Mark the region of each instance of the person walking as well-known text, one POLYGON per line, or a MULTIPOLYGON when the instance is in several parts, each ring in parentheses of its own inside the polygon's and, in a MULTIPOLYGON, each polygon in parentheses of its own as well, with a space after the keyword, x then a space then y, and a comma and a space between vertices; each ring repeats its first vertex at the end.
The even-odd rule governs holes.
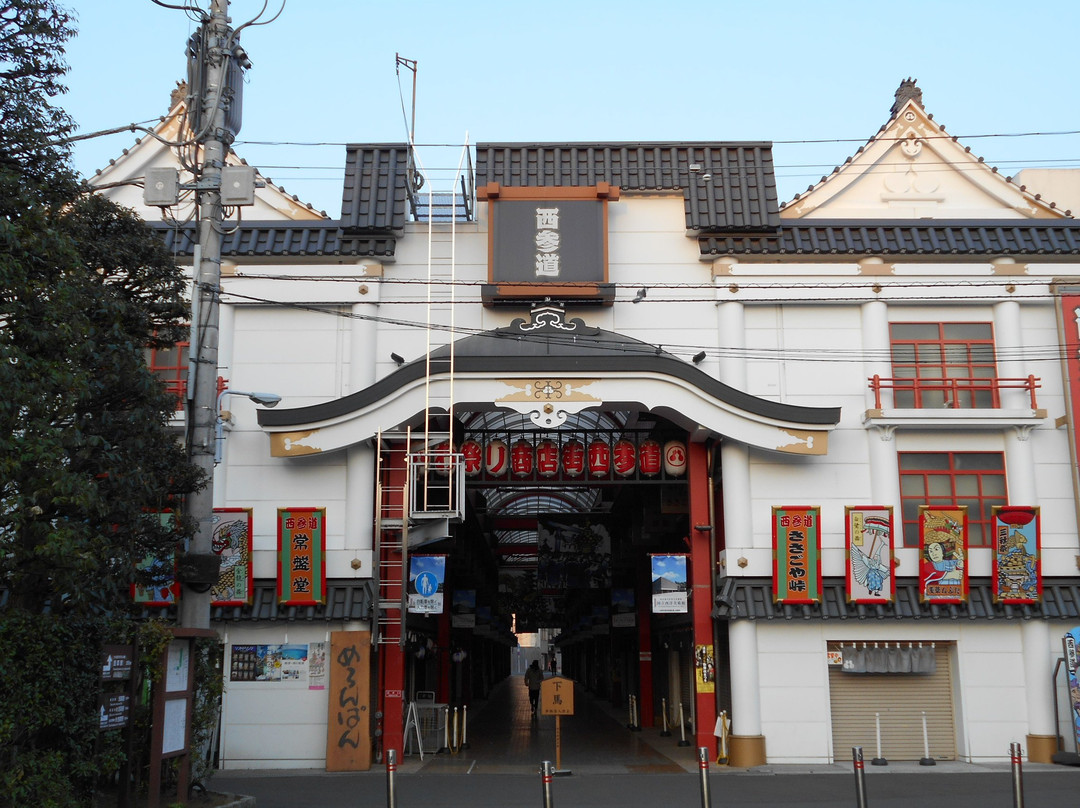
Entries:
POLYGON ((528 691, 532 714, 536 715, 540 692, 540 688, 544 677, 543 673, 540 669, 538 660, 533 660, 526 672, 524 678, 528 691))

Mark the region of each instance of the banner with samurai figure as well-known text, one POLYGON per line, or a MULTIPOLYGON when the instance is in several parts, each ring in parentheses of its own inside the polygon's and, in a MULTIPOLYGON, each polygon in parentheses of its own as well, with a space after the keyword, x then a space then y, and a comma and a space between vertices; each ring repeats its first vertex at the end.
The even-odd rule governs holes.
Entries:
POLYGON ((1014 604, 1037 603, 1042 595, 1040 536, 1040 508, 1027 506, 994 506, 992 510, 994 543, 993 564, 993 589, 995 602, 1014 604))
POLYGON ((773 507, 773 580, 774 598, 779 603, 806 604, 819 602, 821 598, 820 507, 773 507))
POLYGON ((938 507, 922 505, 919 509, 920 563, 920 602, 955 604, 967 602, 969 588, 967 560, 968 549, 967 506, 938 507))
POLYGON ((252 603, 253 576, 252 557, 252 508, 214 508, 213 512, 211 548, 221 559, 219 580, 211 589, 212 606, 237 606, 252 603))
POLYGON ((894 601, 895 585, 892 537, 893 529, 892 506, 847 506, 845 510, 845 519, 847 554, 847 601, 858 603, 887 603, 894 601))
POLYGON ((279 603, 286 605, 313 605, 325 603, 326 597, 325 552, 325 508, 278 508, 278 577, 277 586, 279 603))

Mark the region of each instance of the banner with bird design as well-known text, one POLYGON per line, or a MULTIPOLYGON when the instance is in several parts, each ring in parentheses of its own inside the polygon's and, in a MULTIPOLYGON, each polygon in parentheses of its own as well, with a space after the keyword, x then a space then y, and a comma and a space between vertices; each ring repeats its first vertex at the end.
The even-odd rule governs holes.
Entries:
POLYGON ((846 553, 846 593, 848 602, 859 603, 891 603, 895 596, 894 556, 892 539, 893 535, 893 510, 891 506, 846 506, 845 511, 846 553))

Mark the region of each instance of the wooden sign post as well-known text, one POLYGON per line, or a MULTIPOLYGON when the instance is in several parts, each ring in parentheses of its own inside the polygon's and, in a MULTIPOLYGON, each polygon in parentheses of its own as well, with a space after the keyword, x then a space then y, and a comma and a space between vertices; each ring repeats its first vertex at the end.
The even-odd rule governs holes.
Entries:
POLYGON ((540 696, 541 715, 554 715, 556 719, 556 749, 555 774, 570 774, 570 770, 562 770, 561 761, 561 716, 574 714, 574 684, 572 680, 559 676, 554 676, 543 681, 541 685, 540 696))

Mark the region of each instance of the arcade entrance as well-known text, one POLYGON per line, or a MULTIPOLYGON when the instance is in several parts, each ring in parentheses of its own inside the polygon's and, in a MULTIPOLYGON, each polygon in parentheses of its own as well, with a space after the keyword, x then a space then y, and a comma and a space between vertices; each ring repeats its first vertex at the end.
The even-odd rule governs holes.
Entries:
MULTIPOLYGON (((685 430, 651 413, 587 410, 572 416, 557 429, 537 429, 528 416, 502 410, 457 414, 452 432, 409 433, 412 472, 405 475, 412 515, 400 536, 395 522, 383 521, 380 603, 385 607, 404 595, 400 635, 395 630, 393 609, 385 609, 378 646, 383 694, 399 676, 405 708, 419 697, 452 709, 484 707, 487 724, 493 705, 507 703, 506 689, 519 686, 524 667, 531 660, 574 680, 586 696, 628 726, 669 727, 677 739, 682 728, 691 742, 700 723, 711 735, 717 709, 728 709, 726 691, 714 672, 727 666, 716 657, 711 615, 710 559, 717 557, 711 530, 714 496, 707 462, 691 472, 691 454, 707 459, 704 447, 689 444, 685 430), (440 569, 439 604, 426 602, 420 569, 440 569), (699 567, 696 613, 690 595, 695 564, 699 567), (408 581, 402 593, 388 578, 408 581)), ((405 448, 399 436, 382 436, 381 490, 384 500, 401 488, 392 470, 405 448)), ((396 729, 388 723, 383 729, 389 743, 396 729)), ((394 715, 394 705, 386 703, 382 715, 394 715)))

